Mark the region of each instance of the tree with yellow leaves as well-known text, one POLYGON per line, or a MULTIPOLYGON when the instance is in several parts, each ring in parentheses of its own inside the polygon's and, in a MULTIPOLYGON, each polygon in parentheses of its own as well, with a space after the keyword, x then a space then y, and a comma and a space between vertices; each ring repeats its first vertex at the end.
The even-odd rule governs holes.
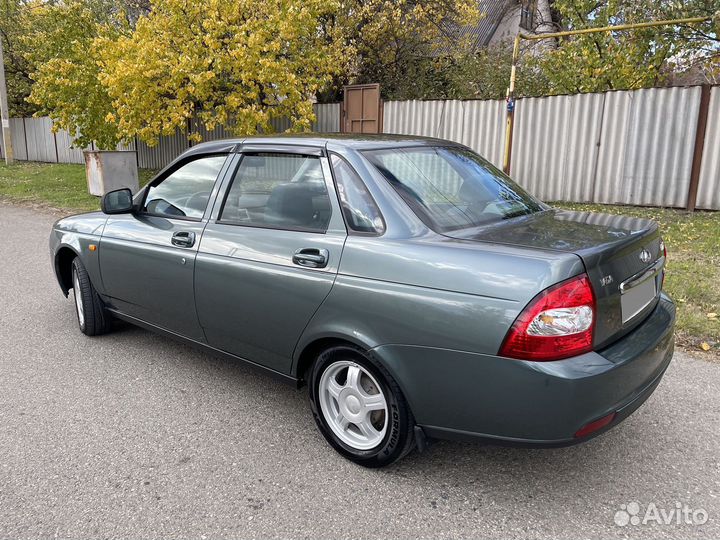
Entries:
POLYGON ((272 131, 272 119, 289 118, 294 131, 309 129, 313 120, 312 98, 342 66, 342 44, 319 31, 321 19, 333 13, 338 4, 327 0, 208 0, 201 2, 182 0, 156 0, 149 15, 140 19, 134 32, 118 39, 98 38, 94 44, 99 53, 100 79, 111 99, 114 111, 106 115, 106 121, 117 125, 120 135, 126 137, 135 135, 152 144, 159 137, 185 128, 189 119, 197 117, 209 130, 220 124, 238 135, 272 131))
POLYGON ((153 145, 160 136, 186 130, 190 119, 198 119, 209 131, 219 124, 238 135, 271 131, 274 119, 289 118, 292 132, 310 129, 314 118, 312 101, 324 88, 379 75, 383 84, 408 78, 404 65, 457 45, 447 31, 447 20, 470 25, 479 17, 476 0, 199 0, 152 0, 145 10, 128 15, 132 0, 67 0, 56 4, 37 1, 38 27, 27 39, 37 44, 32 60, 37 67, 30 99, 54 119, 55 125, 78 135, 77 144, 83 146, 94 140, 101 148, 112 148, 120 140, 136 136, 153 145))
POLYGON ((102 27, 107 40, 111 40, 130 29, 121 7, 112 0, 65 0, 59 3, 32 2, 27 5, 20 21, 27 30, 24 39, 28 61, 34 68, 30 74, 33 84, 28 100, 39 107, 38 115, 48 115, 54 120, 54 129, 65 129, 74 135, 77 147, 85 147, 94 141, 102 148, 110 149, 116 146, 119 135, 115 124, 106 122, 105 117, 112 108, 108 94, 99 79, 100 70, 95 60, 93 42, 102 27))

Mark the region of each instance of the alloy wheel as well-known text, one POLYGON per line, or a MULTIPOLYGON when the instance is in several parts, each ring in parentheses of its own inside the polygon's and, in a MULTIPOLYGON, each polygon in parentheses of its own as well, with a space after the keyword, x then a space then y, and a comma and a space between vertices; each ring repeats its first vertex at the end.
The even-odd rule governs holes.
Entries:
POLYGON ((78 275, 76 271, 73 271, 73 291, 78 319, 81 328, 83 328, 85 324, 85 319, 83 303, 82 298, 82 293, 80 287, 78 275))
POLYGON ((359 450, 368 450, 377 446, 383 441, 388 428, 388 410, 387 401, 381 387, 371 373, 357 363, 342 360, 332 363, 324 370, 319 383, 319 395, 322 414, 326 422, 338 438, 350 447, 359 450))

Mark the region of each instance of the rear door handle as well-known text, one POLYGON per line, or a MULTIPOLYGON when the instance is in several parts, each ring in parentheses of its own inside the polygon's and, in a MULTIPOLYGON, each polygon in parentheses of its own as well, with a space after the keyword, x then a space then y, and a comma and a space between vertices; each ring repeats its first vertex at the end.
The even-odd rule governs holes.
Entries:
POLYGON ((329 258, 329 253, 327 249, 309 248, 301 248, 295 252, 292 258, 293 263, 303 267, 314 268, 323 268, 327 266, 329 258))
POLYGON ((195 242, 195 232, 180 231, 173 234, 171 241, 172 244, 176 246, 189 248, 193 246, 195 242))

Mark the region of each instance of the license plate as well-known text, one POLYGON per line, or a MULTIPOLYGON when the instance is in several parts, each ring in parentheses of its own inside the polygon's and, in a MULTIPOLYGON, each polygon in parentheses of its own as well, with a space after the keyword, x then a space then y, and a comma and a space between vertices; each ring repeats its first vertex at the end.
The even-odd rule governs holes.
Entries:
POLYGON ((652 302, 656 295, 656 280, 654 275, 643 282, 624 292, 621 297, 622 322, 625 323, 639 313, 652 302))

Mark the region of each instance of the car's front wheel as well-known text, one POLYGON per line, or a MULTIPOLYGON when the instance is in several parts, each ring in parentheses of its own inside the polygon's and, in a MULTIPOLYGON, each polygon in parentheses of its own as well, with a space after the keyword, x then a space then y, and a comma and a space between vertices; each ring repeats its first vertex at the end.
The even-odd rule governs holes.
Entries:
POLYGON ((89 336, 99 335, 108 332, 111 327, 111 317, 105 308, 97 292, 91 282, 89 276, 80 259, 76 257, 72 263, 72 285, 74 300, 79 327, 82 332, 89 336))
POLYGON ((359 349, 351 346, 336 346, 327 350, 318 357, 311 369, 308 381, 312 408, 316 423, 328 442, 343 456, 365 467, 381 467, 391 464, 406 455, 414 446, 414 420, 407 403, 398 385, 384 368, 359 349))

